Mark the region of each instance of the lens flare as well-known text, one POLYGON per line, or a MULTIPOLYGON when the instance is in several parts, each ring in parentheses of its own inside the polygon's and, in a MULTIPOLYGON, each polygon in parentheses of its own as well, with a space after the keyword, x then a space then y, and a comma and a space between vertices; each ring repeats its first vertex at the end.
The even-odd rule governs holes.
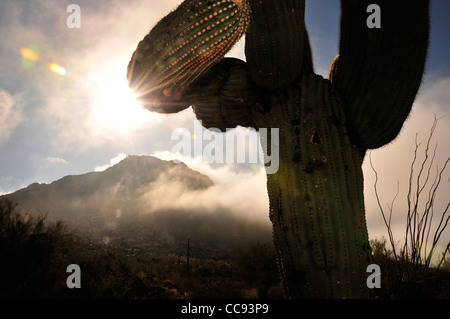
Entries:
POLYGON ((66 76, 68 74, 67 70, 63 67, 55 63, 50 63, 48 66, 51 71, 58 74, 62 76, 66 76))
POLYGON ((28 46, 28 47, 20 49, 20 54, 22 58, 22 66, 26 69, 33 67, 36 63, 36 62, 40 60, 39 51, 39 46, 35 44, 32 44, 28 46))
POLYGON ((39 55, 35 52, 28 48, 21 48, 20 51, 21 56, 26 59, 32 61, 38 61, 39 59, 39 55))

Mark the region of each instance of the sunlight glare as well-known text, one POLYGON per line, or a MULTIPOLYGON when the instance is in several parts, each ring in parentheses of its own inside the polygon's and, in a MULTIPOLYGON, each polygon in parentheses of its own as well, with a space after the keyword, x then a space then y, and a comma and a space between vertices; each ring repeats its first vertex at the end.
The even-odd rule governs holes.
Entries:
POLYGON ((143 109, 132 92, 129 88, 125 77, 116 77, 105 81, 100 87, 97 92, 97 101, 94 110, 94 116, 98 122, 113 129, 128 130, 138 127, 143 121, 148 112, 143 109))

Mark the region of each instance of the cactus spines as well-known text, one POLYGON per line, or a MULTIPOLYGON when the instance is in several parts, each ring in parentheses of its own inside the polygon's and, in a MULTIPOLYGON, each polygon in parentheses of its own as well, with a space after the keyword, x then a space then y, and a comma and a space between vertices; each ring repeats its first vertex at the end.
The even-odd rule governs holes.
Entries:
POLYGON ((242 36, 245 32, 249 21, 249 9, 246 1, 240 0, 224 0, 216 1, 190 0, 184 2, 175 10, 161 20, 139 44, 130 61, 127 75, 130 85, 136 93, 142 103, 151 110, 167 113, 173 113, 189 107, 189 99, 183 96, 184 91, 202 74, 214 63, 220 60, 242 36))
POLYGON ((246 63, 238 59, 232 58, 226 58, 217 63, 198 81, 194 85, 195 89, 199 91, 193 109, 198 119, 202 121, 202 125, 207 128, 216 128, 224 132, 228 129, 234 128, 239 125, 246 127, 254 126, 251 115, 252 109, 257 99, 257 93, 255 92, 252 84, 248 77, 246 63))
POLYGON ((312 60, 304 59, 307 57, 311 58, 308 35, 306 31, 304 18, 305 8, 305 0, 264 1, 256 0, 249 0, 251 11, 251 23, 248 31, 246 35, 245 51, 247 59, 249 72, 251 78, 257 85, 272 90, 276 90, 288 87, 300 74, 304 68, 310 68, 312 71, 312 60))
POLYGON ((215 1, 185 0, 180 7, 159 22, 139 45, 131 60, 128 71, 130 86, 144 97, 150 110, 171 113, 192 105, 197 118, 208 128, 216 127, 223 131, 236 125, 279 129, 279 171, 273 174, 268 172, 267 184, 276 253, 281 277, 287 298, 365 298, 371 295, 366 283, 370 252, 364 209, 362 162, 366 150, 387 144, 397 135, 410 111, 422 79, 427 52, 429 31, 429 0, 377 0, 382 12, 382 29, 369 29, 366 24, 368 0, 341 0, 341 33, 339 54, 332 63, 328 81, 314 74, 308 36, 304 22, 305 0, 265 0, 215 1), (250 26, 246 34, 246 62, 222 56, 246 30, 250 19, 250 26), (227 23, 211 25, 211 29, 202 32, 202 20, 220 8, 227 8, 227 23), (223 40, 210 42, 216 36, 223 40), (155 107, 154 99, 160 100, 155 107))
POLYGON ((366 27, 366 7, 374 1, 344 0, 342 4, 341 33, 339 56, 333 63, 331 80, 333 84, 341 93, 346 103, 346 111, 354 130, 353 135, 356 143, 367 149, 378 148, 390 142, 397 136, 409 114, 419 88, 424 70, 427 53, 429 28, 429 0, 413 1, 399 1, 381 0, 377 2, 382 12, 382 27, 378 29, 370 29, 366 27))
POLYGON ((343 103, 338 94, 332 90, 330 83, 319 75, 304 75, 285 92, 272 95, 270 103, 274 105, 266 114, 254 112, 253 119, 257 127, 280 127, 280 170, 275 174, 268 175, 268 182, 270 206, 270 217, 274 225, 274 239, 279 250, 278 265, 286 281, 284 285, 289 296, 307 296, 311 298, 327 298, 338 297, 342 298, 369 297, 369 292, 365 284, 367 275, 361 270, 367 267, 370 256, 364 211, 363 187, 362 158, 358 148, 352 144, 348 136, 346 118, 342 108, 343 103), (339 119, 339 124, 329 124, 332 118, 339 119), (278 126, 281 121, 284 125, 278 126))

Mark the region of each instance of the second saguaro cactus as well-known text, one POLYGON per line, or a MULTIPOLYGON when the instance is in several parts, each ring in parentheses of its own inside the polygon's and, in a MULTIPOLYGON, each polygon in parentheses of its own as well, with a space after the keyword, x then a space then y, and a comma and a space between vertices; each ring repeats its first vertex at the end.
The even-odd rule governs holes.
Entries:
POLYGON ((239 125, 256 128, 279 128, 279 172, 268 175, 267 185, 270 203, 270 218, 273 224, 274 242, 281 277, 287 298, 367 298, 372 294, 366 283, 366 270, 371 258, 364 208, 362 163, 366 150, 387 144, 397 136, 410 111, 421 82, 427 53, 429 28, 429 1, 391 0, 341 0, 341 18, 339 55, 331 64, 329 80, 314 74, 312 56, 304 18, 305 0, 185 0, 178 8, 161 20, 139 44, 128 66, 128 79, 131 87, 140 98, 143 105, 152 111, 174 113, 191 106, 205 127, 225 130, 239 125), (246 62, 223 56, 244 33, 246 37, 246 62), (382 21, 381 29, 370 29, 366 23, 368 6, 375 2, 381 7, 382 21))

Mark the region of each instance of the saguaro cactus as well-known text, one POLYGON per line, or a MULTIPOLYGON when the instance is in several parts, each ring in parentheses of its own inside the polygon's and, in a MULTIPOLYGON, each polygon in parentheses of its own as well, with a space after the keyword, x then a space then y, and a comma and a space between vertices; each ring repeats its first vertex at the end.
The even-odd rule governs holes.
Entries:
POLYGON ((398 134, 411 109, 422 79, 427 52, 429 31, 429 0, 341 0, 340 52, 332 63, 328 80, 314 74, 312 56, 304 20, 305 0, 185 0, 177 9, 161 20, 139 44, 128 66, 129 85, 141 99, 142 104, 151 111, 174 113, 191 106, 205 127, 224 130, 238 125, 256 128, 279 128, 279 172, 268 175, 267 185, 270 203, 270 218, 273 224, 273 235, 281 278, 288 298, 367 298, 371 295, 366 283, 370 254, 364 207, 362 162, 367 149, 380 147, 392 141, 398 134), (247 62, 224 57, 228 49, 245 33, 247 62), (374 2, 381 8, 381 28, 369 29, 367 7, 374 2))

